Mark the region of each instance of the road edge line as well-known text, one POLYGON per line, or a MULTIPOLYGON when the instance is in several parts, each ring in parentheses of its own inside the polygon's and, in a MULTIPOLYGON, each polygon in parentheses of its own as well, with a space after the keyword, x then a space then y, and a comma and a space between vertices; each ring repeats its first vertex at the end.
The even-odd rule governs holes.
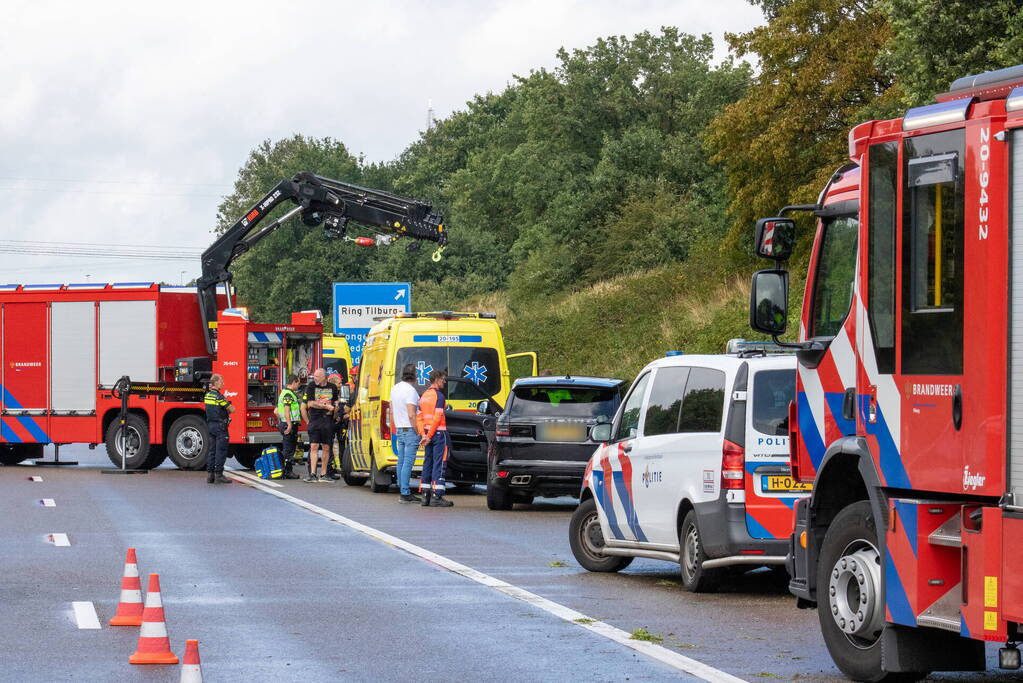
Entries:
MULTIPOLYGON (((576 626, 588 630, 643 654, 664 664, 712 683, 745 683, 742 679, 651 642, 634 640, 625 631, 599 620, 594 620, 582 613, 504 581, 479 571, 414 544, 291 495, 266 486, 264 481, 240 478, 239 483, 246 484, 314 513, 337 522, 374 539, 418 557, 446 570, 498 591, 508 596, 530 604, 576 626), (583 619, 590 623, 579 623, 583 619)), ((227 476, 238 476, 238 471, 228 471, 227 476)))
POLYGON ((73 601, 72 606, 77 626, 79 630, 87 629, 94 630, 101 629, 101 627, 93 602, 89 601, 73 601))

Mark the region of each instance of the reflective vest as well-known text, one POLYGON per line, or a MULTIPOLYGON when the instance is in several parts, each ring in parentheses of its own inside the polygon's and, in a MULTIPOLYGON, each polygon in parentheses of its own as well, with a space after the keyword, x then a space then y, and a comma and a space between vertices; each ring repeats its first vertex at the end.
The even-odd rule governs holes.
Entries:
POLYGON ((432 438, 437 431, 446 431, 445 409, 446 405, 444 394, 434 387, 430 387, 423 394, 420 399, 417 415, 417 423, 422 434, 427 438, 432 438))
POLYGON ((282 421, 296 423, 301 422, 300 402, 298 397, 292 389, 286 387, 280 393, 277 405, 277 415, 282 421))
POLYGON ((230 417, 227 408, 229 403, 225 397, 218 391, 209 388, 204 397, 204 402, 207 422, 212 424, 217 423, 226 423, 230 417))

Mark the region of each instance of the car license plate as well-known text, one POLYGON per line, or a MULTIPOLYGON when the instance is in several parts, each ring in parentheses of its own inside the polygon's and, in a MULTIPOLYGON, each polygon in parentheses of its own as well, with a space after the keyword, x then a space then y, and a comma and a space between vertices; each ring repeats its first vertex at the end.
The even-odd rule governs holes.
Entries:
POLYGON ((541 424, 537 426, 537 440, 548 442, 580 442, 586 440, 586 427, 582 424, 541 424))
POLYGON ((811 484, 799 482, 789 475, 762 475, 761 480, 761 487, 763 491, 772 492, 800 492, 813 490, 811 484))

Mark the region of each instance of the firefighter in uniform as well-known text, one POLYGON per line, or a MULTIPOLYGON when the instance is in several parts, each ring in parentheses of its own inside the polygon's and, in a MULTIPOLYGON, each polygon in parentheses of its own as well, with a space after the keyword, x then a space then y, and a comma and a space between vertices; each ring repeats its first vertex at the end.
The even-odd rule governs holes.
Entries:
POLYGON ((429 376, 431 384, 420 399, 417 416, 419 431, 422 436, 420 445, 424 447, 424 457, 420 481, 420 492, 423 493, 422 506, 443 507, 450 507, 454 504, 445 497, 444 471, 450 450, 450 446, 445 417, 446 401, 443 392, 446 382, 446 372, 442 370, 433 370, 429 376))
POLYGON ((221 374, 212 374, 204 400, 208 430, 212 442, 208 453, 207 466, 207 484, 231 482, 222 474, 228 453, 228 425, 230 421, 230 415, 236 408, 223 396, 224 380, 221 374))

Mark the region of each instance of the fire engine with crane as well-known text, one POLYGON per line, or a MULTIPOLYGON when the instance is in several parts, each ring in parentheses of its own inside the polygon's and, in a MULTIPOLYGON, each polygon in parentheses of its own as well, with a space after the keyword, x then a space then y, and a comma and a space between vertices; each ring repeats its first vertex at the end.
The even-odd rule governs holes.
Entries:
POLYGON ((210 442, 203 413, 204 384, 214 372, 225 376, 225 395, 237 409, 229 430, 232 455, 249 468, 265 444, 280 441, 273 406, 288 374, 322 367, 322 321, 319 311, 294 312, 287 323, 256 323, 232 299, 230 263, 293 217, 309 228, 323 227, 326 235, 364 246, 386 245, 400 238, 411 238, 410 251, 425 240, 437 243, 436 261, 447 242, 446 228, 429 203, 302 172, 280 182, 203 253, 197 288, 169 287, 149 282, 12 285, 0 286, 0 463, 11 464, 42 456, 44 444, 105 444, 112 463, 128 468, 151 469, 168 457, 181 469, 204 469, 210 442), (376 237, 348 237, 348 220, 376 230, 376 237), (278 206, 294 204, 274 219, 260 225, 278 206), (127 412, 122 426, 120 412, 125 391, 127 412))
POLYGON ((816 606, 823 638, 835 663, 850 678, 867 681, 914 680, 933 670, 985 671, 985 642, 1000 643, 998 666, 1012 670, 1020 666, 1019 641, 1023 614, 1023 575, 1017 550, 1023 543, 1023 65, 957 80, 931 104, 908 110, 901 119, 861 123, 849 133, 849 164, 837 170, 815 204, 784 207, 778 216, 757 221, 756 252, 764 257, 784 262, 797 243, 793 211, 807 211, 817 216, 797 343, 779 341, 787 322, 788 273, 780 268, 758 271, 752 279, 750 326, 797 351, 797 392, 789 410, 790 455, 794 475, 814 485, 811 497, 797 501, 789 555, 790 589, 802 607, 816 606))

